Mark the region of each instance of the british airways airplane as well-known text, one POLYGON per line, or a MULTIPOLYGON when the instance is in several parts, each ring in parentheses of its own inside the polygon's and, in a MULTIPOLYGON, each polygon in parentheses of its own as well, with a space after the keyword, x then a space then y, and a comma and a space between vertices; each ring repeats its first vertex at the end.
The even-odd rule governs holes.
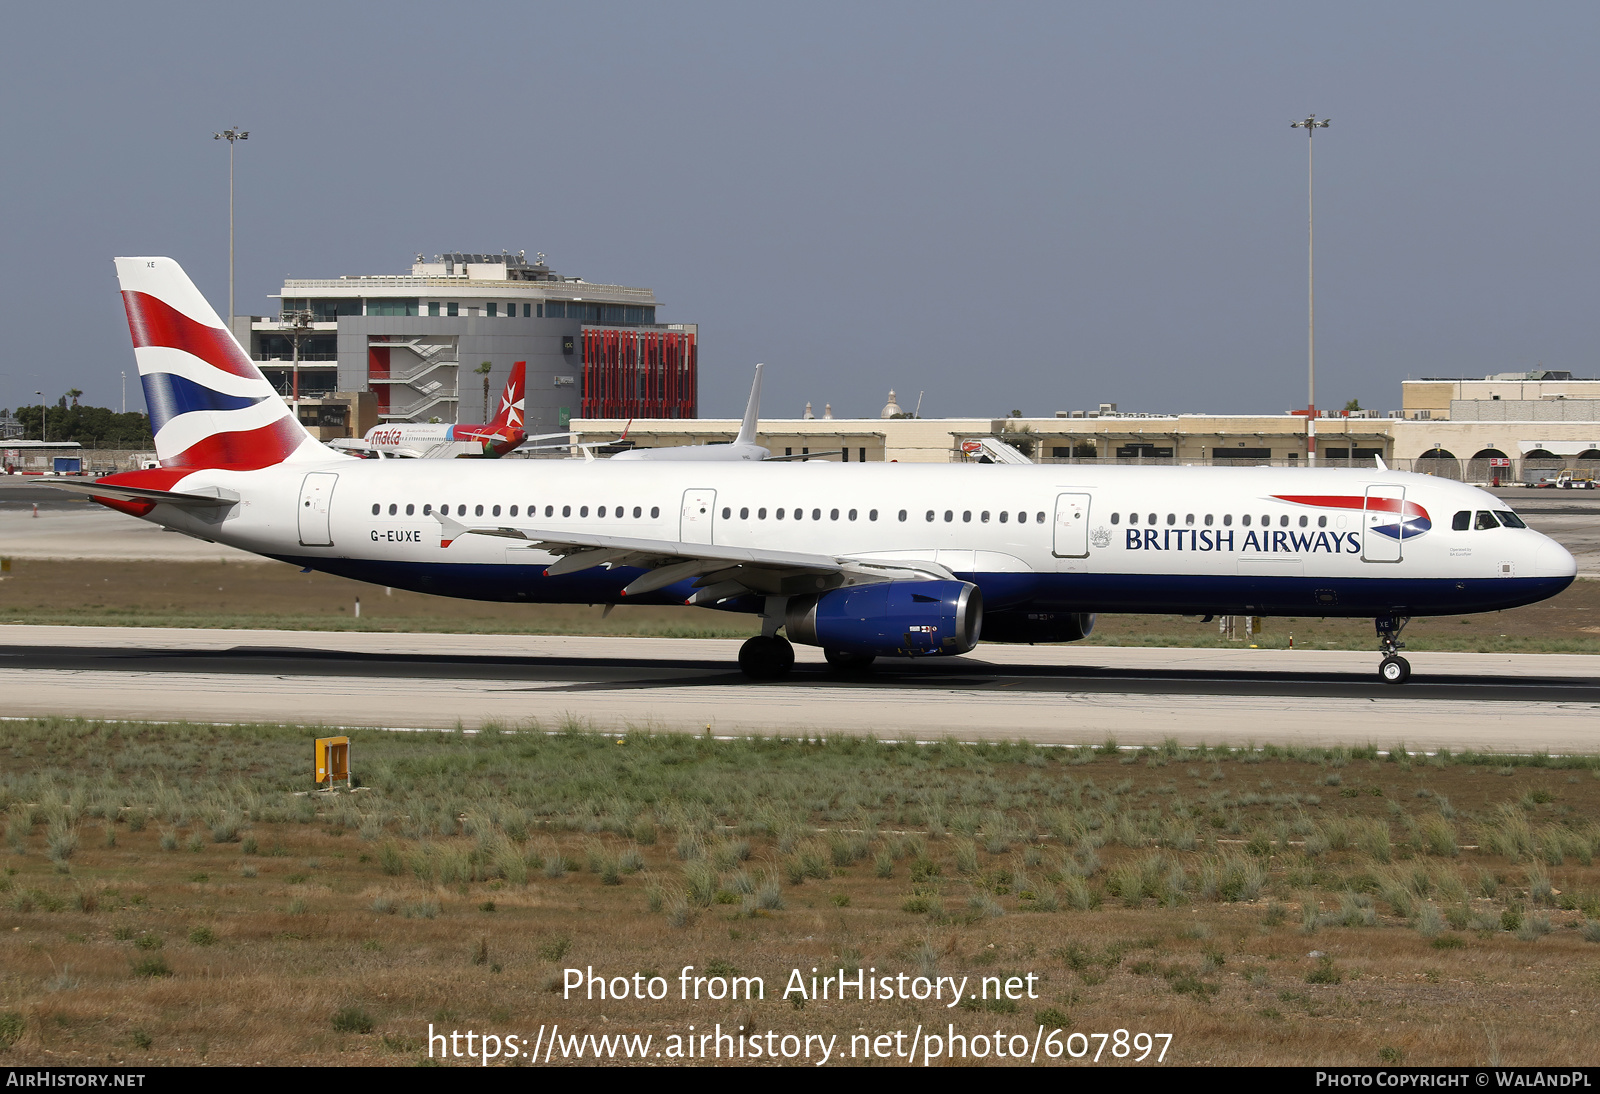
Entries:
POLYGON ((1576 576, 1573 557, 1486 492, 1457 482, 1381 469, 1175 468, 641 461, 408 461, 355 459, 332 452, 306 434, 178 265, 169 258, 116 259, 161 468, 58 483, 113 508, 182 532, 302 566, 374 583, 460 598, 529 603, 687 603, 760 615, 762 632, 742 647, 738 663, 753 679, 781 678, 793 664, 793 641, 819 646, 836 667, 861 666, 880 656, 949 656, 971 651, 979 640, 1057 642, 1087 637, 1098 613, 1316 615, 1375 619, 1383 680, 1401 684, 1410 674, 1398 635, 1411 616, 1492 611, 1535 602, 1560 593, 1576 576))

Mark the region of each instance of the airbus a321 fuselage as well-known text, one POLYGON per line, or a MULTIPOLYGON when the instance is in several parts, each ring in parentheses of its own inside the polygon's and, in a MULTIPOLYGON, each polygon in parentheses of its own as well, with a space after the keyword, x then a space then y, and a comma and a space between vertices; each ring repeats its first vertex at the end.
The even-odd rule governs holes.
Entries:
POLYGON ((964 654, 980 640, 1060 642, 1087 636, 1097 613, 1367 616, 1377 622, 1384 680, 1402 682, 1410 670, 1398 653, 1398 632, 1408 617, 1500 610, 1553 597, 1575 577, 1575 560, 1561 545, 1526 527, 1500 498, 1462 483, 1380 469, 1177 468, 617 461, 364 461, 338 456, 305 435, 216 318, 171 259, 117 260, 163 468, 117 475, 77 487, 128 513, 247 551, 373 583, 462 598, 529 603, 691 603, 761 615, 764 631, 741 651, 740 663, 753 677, 781 676, 793 661, 792 640, 821 646, 835 665, 865 664, 875 657, 964 654), (214 406, 190 391, 189 409, 159 419, 165 392, 179 382, 211 389, 214 406))

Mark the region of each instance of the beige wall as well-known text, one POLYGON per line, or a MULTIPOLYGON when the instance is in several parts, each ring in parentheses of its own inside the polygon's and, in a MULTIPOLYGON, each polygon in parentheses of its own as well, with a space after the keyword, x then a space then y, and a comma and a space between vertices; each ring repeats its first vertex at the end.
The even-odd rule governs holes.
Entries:
MULTIPOLYGON (((1011 437, 1027 426, 1026 436, 1037 442, 1036 454, 1048 456, 1050 449, 1092 439, 1102 457, 1112 455, 1118 445, 1139 442, 1172 447, 1177 459, 1204 460, 1223 458, 1241 446, 1271 449, 1274 459, 1305 458, 1305 420, 1282 415, 1258 416, 1185 415, 1165 418, 1031 419, 837 419, 763 421, 757 441, 780 456, 786 451, 837 449, 844 443, 850 445, 852 463, 866 446, 869 461, 947 462, 954 458, 961 439, 1004 431, 1011 437)), ((1386 459, 1410 460, 1439 446, 1466 460, 1485 448, 1497 448, 1515 459, 1523 441, 1600 439, 1600 422, 1482 422, 1400 419, 1320 419, 1316 425, 1321 452, 1338 445, 1381 449, 1386 459)), ((629 435, 638 445, 651 447, 733 440, 739 427, 737 420, 635 421, 629 435)), ((606 440, 620 436, 625 421, 573 419, 580 441, 606 440)))

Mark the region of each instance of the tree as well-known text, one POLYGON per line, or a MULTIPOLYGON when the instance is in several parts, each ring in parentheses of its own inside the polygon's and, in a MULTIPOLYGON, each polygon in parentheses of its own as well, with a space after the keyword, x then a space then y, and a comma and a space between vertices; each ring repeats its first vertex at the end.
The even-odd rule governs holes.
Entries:
POLYGON ((483 377, 483 416, 481 421, 485 423, 490 422, 489 409, 489 375, 492 368, 491 362, 486 360, 481 363, 474 371, 483 377))
POLYGON ((1363 409, 1360 405, 1358 399, 1350 399, 1343 409, 1347 412, 1358 412, 1363 409))
POLYGON ((71 401, 71 406, 76 409, 79 405, 79 398, 84 392, 80 389, 72 388, 67 392, 67 396, 71 401))
MULTIPOLYGON (((140 412, 117 413, 107 408, 79 405, 68 408, 59 406, 49 408, 45 423, 48 428, 48 437, 57 441, 76 441, 90 448, 145 450, 154 445, 148 418, 140 412)), ((40 439, 40 406, 34 405, 16 408, 15 417, 23 425, 25 439, 40 439)))

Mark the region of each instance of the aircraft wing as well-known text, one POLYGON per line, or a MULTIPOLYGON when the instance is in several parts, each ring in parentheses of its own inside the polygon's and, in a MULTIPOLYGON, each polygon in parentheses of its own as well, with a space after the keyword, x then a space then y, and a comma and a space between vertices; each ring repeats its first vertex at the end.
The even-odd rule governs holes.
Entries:
POLYGON ((114 485, 81 478, 40 477, 28 480, 30 485, 45 485, 98 497, 124 501, 146 501, 193 508, 217 507, 233 505, 239 501, 239 496, 232 491, 215 488, 204 488, 211 493, 188 493, 132 486, 114 485))
POLYGON ((847 585, 869 584, 894 580, 954 580, 952 572, 932 562, 870 559, 596 534, 512 526, 474 527, 436 513, 442 529, 441 546, 447 547, 463 535, 484 535, 523 542, 561 556, 545 569, 548 577, 597 567, 627 566, 648 570, 622 590, 622 596, 640 595, 692 578, 697 589, 687 603, 706 604, 740 595, 795 595, 847 585))

